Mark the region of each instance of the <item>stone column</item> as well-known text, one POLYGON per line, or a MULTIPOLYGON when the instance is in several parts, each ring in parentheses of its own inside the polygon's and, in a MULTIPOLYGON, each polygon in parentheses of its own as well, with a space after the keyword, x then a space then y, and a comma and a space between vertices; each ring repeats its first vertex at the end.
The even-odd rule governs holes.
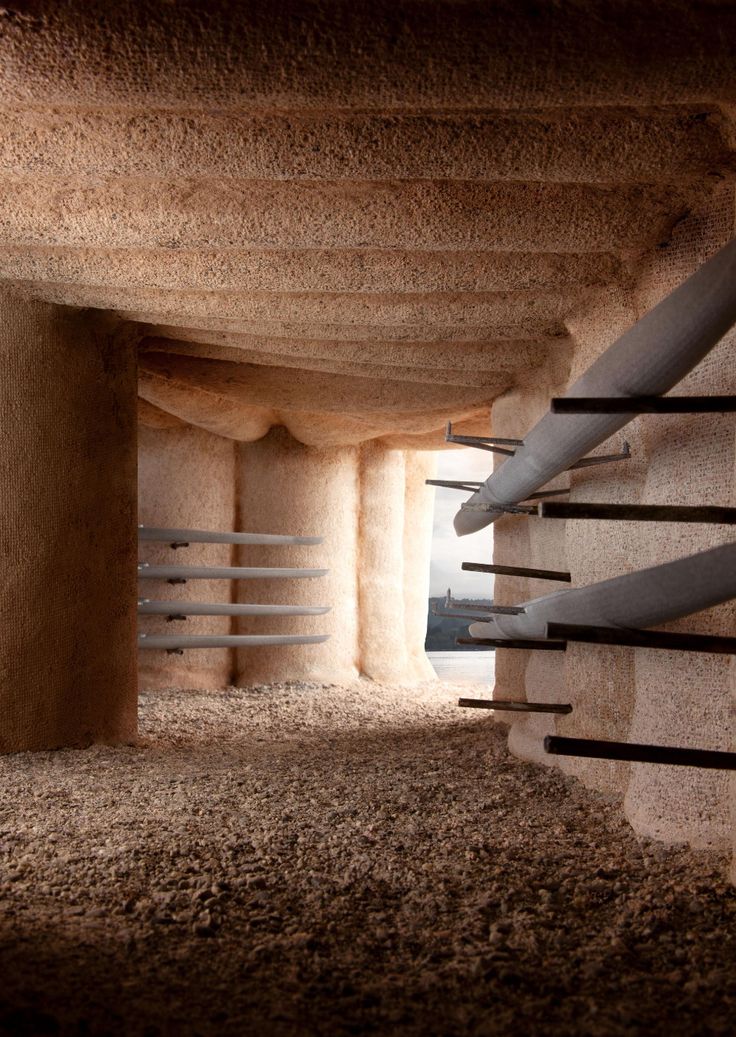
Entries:
POLYGON ((250 603, 332 605, 332 611, 324 616, 241 617, 237 622, 238 633, 330 633, 330 641, 315 645, 271 646, 237 650, 237 681, 243 685, 288 680, 343 682, 356 678, 358 671, 357 565, 358 549, 358 448, 350 447, 320 449, 301 444, 280 426, 257 442, 240 445, 238 457, 238 489, 239 529, 250 532, 325 536, 323 545, 284 547, 244 546, 238 549, 238 565, 249 566, 329 568, 328 576, 314 579, 264 579, 239 581, 238 601, 250 603))
MULTIPOLYGON (((150 408, 143 408, 139 439, 139 523, 150 526, 235 531, 235 442, 171 419, 170 427, 151 427, 155 419, 148 417, 150 408)), ((223 688, 231 683, 234 667, 234 652, 228 648, 186 650, 183 655, 168 655, 165 650, 147 650, 139 652, 139 671, 141 686, 145 688, 184 687, 203 689, 223 688)), ((232 545, 193 543, 190 547, 175 549, 164 543, 145 542, 140 545, 139 558, 152 564, 227 566, 233 565, 234 551, 232 545)), ((233 600, 235 588, 232 582, 224 580, 196 580, 175 586, 163 581, 140 580, 139 596, 154 600, 228 602, 233 600)), ((140 618, 140 629, 148 633, 228 635, 231 631, 231 617, 189 615, 186 620, 169 622, 165 616, 146 616, 140 618)))
POLYGON ((135 427, 136 367, 133 349, 114 337, 111 326, 69 310, 3 294, 0 298, 0 410, 3 425, 0 440, 0 731, 0 752, 133 741, 136 733, 136 574, 135 427))
POLYGON ((436 453, 432 451, 417 451, 407 450, 405 454, 404 521, 403 540, 404 582, 403 594, 404 604, 404 621, 407 655, 407 671, 404 679, 435 680, 436 676, 425 652, 433 528, 434 498, 433 489, 425 485, 425 480, 436 475, 436 453))
POLYGON ((367 677, 386 682, 399 681, 406 677, 408 658, 405 624, 404 592, 404 525, 405 451, 389 449, 378 443, 367 443, 361 448, 360 469, 360 504, 358 579, 360 670, 367 677))
POLYGON ((424 482, 434 474, 436 462, 434 453, 390 449, 379 443, 367 443, 362 447, 360 471, 360 518, 358 583, 359 593, 360 665, 364 676, 387 682, 412 683, 418 680, 434 679, 435 675, 424 650, 426 632, 433 517, 432 491, 424 482))

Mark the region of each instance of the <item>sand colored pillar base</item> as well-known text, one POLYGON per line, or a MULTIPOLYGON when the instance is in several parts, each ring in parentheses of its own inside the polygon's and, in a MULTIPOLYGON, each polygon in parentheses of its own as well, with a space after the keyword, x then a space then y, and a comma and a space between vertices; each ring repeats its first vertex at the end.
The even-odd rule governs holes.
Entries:
POLYGON ((357 562, 358 546, 358 448, 350 447, 325 449, 303 446, 283 428, 274 428, 264 439, 239 447, 238 474, 239 525, 242 531, 324 536, 324 543, 317 546, 272 547, 250 546, 238 548, 238 565, 256 566, 329 568, 328 576, 314 579, 274 579, 242 580, 238 586, 238 601, 250 603, 332 605, 332 612, 320 616, 242 617, 237 624, 239 634, 273 633, 329 633, 330 640, 320 644, 239 649, 237 653, 237 682, 242 685, 292 680, 341 682, 355 678, 358 673, 357 562))
MULTIPOLYGON (((235 445, 233 441, 172 420, 170 427, 151 427, 148 407, 143 406, 139 438, 139 524, 169 528, 195 528, 228 532, 235 530, 235 445)), ((188 650, 181 655, 169 654, 164 650, 139 651, 139 676, 142 688, 183 687, 210 689, 226 687, 231 683, 234 669, 234 652, 227 648, 188 650)), ((153 565, 230 566, 234 564, 234 549, 231 545, 195 543, 186 548, 173 549, 166 543, 144 542, 139 545, 139 559, 153 565)), ((195 580, 173 585, 165 581, 139 580, 138 596, 156 600, 218 602, 232 602, 235 588, 230 580, 195 580)), ((231 617, 205 616, 188 616, 186 620, 168 621, 166 616, 140 617, 140 630, 149 634, 224 635, 231 633, 231 617)))
POLYGON ((0 679, 0 752, 131 741, 136 734, 135 561, 135 426, 136 370, 133 349, 114 339, 108 328, 72 311, 6 295, 0 297, 0 412, 4 431, 0 440, 0 679))
POLYGON ((434 455, 388 449, 380 444, 366 444, 361 449, 360 478, 359 596, 360 662, 362 674, 374 679, 389 682, 406 682, 434 678, 434 673, 424 651, 428 594, 432 525, 432 491, 424 485, 424 478, 430 478, 434 468, 434 455))
POLYGON ((423 482, 434 470, 434 455, 389 449, 380 444, 326 449, 303 446, 279 427, 262 440, 239 447, 239 528, 253 532, 322 535, 325 543, 311 547, 241 547, 238 553, 239 565, 322 567, 331 570, 326 577, 312 580, 245 580, 238 585, 238 601, 253 603, 331 605, 332 611, 324 616, 244 617, 237 622, 239 633, 327 633, 331 640, 319 645, 266 647, 238 650, 237 681, 244 685, 288 680, 347 681, 361 674, 377 680, 412 683, 435 676, 424 652, 432 526, 432 494, 423 482))

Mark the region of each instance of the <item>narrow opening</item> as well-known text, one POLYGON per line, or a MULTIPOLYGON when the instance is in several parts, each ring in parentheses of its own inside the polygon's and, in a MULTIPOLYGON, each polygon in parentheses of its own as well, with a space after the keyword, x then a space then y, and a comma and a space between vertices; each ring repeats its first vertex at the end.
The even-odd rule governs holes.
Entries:
MULTIPOLYGON (((457 537, 453 524, 455 513, 469 495, 466 491, 451 488, 435 487, 433 535, 430 568, 430 591, 425 649, 437 676, 454 682, 492 684, 494 655, 492 650, 456 644, 456 638, 468 636, 468 628, 474 617, 438 616, 433 611, 452 612, 464 611, 459 605, 446 606, 449 590, 454 602, 462 602, 466 608, 472 604, 492 605, 494 577, 490 574, 463 571, 463 561, 491 563, 493 553, 493 539, 492 526, 464 537, 457 537)), ((490 473, 493 461, 489 454, 471 448, 437 451, 437 480, 484 481, 490 473)))

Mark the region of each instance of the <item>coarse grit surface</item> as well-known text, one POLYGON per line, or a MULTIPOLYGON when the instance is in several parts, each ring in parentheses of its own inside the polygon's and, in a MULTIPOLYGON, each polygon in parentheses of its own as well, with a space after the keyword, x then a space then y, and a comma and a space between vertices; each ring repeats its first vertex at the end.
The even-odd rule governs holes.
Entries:
POLYGON ((143 695, 139 746, 14 755, 0 759, 0 1033, 5 1034, 260 1035, 733 1034, 736 1015, 736 894, 723 878, 723 861, 682 848, 667 848, 635 837, 615 806, 558 773, 529 766, 507 755, 504 730, 486 712, 457 709, 458 688, 438 683, 407 690, 360 681, 348 687, 293 683, 209 693, 182 690, 143 695))

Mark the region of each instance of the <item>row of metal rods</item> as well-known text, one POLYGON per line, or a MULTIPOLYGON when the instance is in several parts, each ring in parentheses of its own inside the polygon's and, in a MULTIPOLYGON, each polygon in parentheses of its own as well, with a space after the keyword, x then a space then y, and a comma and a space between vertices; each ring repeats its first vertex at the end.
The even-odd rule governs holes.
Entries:
MULTIPOLYGON (((695 652, 736 654, 736 637, 613 628, 579 624, 547 623, 545 640, 522 639, 456 638, 456 644, 508 649, 566 651, 567 641, 695 652)), ((615 741, 575 738, 549 735, 544 740, 544 751, 548 754, 717 769, 736 770, 736 753, 615 741)), ((582 519, 631 521, 736 524, 736 508, 713 506, 690 506, 575 503, 546 500, 537 506, 517 507, 507 510, 554 519, 582 519)), ((684 414, 736 412, 736 395, 716 396, 660 397, 555 398, 551 402, 551 412, 557 414, 684 414)), ((530 713, 569 714, 573 708, 570 704, 460 698, 460 707, 530 713)), ((462 570, 571 583, 570 572, 465 562, 462 570)), ((453 437, 449 425, 446 440, 481 446, 469 437, 453 437)), ((494 504, 471 504, 474 509, 498 510, 494 504)), ((480 484, 462 484, 462 488, 477 489, 480 484)), ((547 491, 547 496, 558 495, 561 491, 547 491)))
POLYGON ((460 645, 471 645, 481 647, 551 651, 565 651, 569 641, 588 643, 719 654, 736 654, 736 637, 609 627, 577 624, 547 623, 546 628, 546 640, 458 637, 455 642, 460 645))
MULTIPOLYGON (((555 640, 541 641, 517 639, 457 638, 456 643, 498 648, 566 651, 567 641, 736 655, 736 637, 721 637, 708 635, 615 628, 575 624, 547 623, 546 636, 555 640)), ((544 750, 547 754, 725 770, 736 770, 736 753, 649 744, 555 736, 544 738, 544 750)), ((573 709, 571 704, 461 698, 457 704, 462 707, 524 713, 570 714, 573 709)))

